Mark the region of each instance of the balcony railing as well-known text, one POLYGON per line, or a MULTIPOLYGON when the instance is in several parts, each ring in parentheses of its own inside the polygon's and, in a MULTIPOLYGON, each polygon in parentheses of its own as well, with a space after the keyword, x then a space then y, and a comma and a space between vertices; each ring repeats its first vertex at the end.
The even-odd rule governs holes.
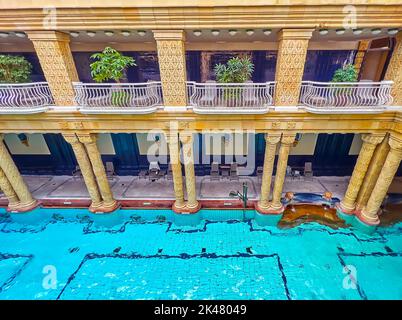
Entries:
POLYGON ((244 113, 242 114, 253 113, 255 114, 268 112, 269 108, 273 103, 273 99, 275 84, 274 82, 260 83, 247 82, 245 83, 217 83, 213 81, 209 81, 205 83, 187 82, 187 88, 189 99, 189 104, 192 106, 195 113, 212 114, 235 113, 244 113))
POLYGON ((160 82, 149 82, 145 83, 121 83, 105 84, 83 83, 73 83, 76 94, 75 98, 81 112, 84 113, 115 113, 138 114, 145 114, 155 112, 158 106, 162 105, 162 94, 160 82))
POLYGON ((387 105, 392 103, 393 99, 391 95, 392 81, 373 82, 369 81, 351 82, 336 83, 303 81, 300 97, 300 103, 305 106, 306 110, 313 113, 380 113, 384 111, 387 105))
POLYGON ((0 84, 0 114, 14 113, 15 114, 39 113, 48 110, 50 106, 54 104, 52 96, 47 83, 45 82, 38 82, 36 83, 6 84, 0 84))

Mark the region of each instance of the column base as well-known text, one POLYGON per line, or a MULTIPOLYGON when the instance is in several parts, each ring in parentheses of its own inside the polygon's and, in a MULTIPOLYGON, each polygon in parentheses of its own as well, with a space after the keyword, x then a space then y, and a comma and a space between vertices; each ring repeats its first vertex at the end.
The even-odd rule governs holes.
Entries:
POLYGON ((354 215, 356 207, 350 208, 346 208, 348 207, 343 206, 341 202, 340 202, 335 205, 338 211, 338 207, 339 209, 343 213, 347 215, 354 215))
POLYGON ((99 202, 97 203, 91 202, 91 204, 89 208, 90 213, 91 212, 95 212, 100 208, 102 208, 103 202, 99 202))
POLYGON ((380 222, 378 215, 377 215, 374 217, 369 217, 365 215, 363 211, 357 211, 355 214, 357 219, 362 223, 368 226, 378 226, 380 222))
POLYGON ((18 201, 16 202, 10 203, 10 202, 8 203, 7 210, 9 212, 17 211, 18 209, 19 204, 20 206, 20 202, 18 201))
POLYGON ((175 201, 172 206, 172 208, 173 212, 178 213, 180 213, 181 210, 185 209, 186 206, 184 202, 178 204, 177 201, 175 201))
POLYGON ((178 207, 174 204, 173 203, 172 209, 175 213, 180 214, 193 214, 198 212, 201 208, 201 203, 197 202, 197 205, 193 207, 194 206, 189 207, 186 203, 186 205, 182 207, 178 207))
POLYGON ((30 211, 38 207, 40 203, 39 202, 38 200, 34 199, 35 200, 25 203, 20 202, 8 206, 8 211, 11 212, 18 213, 22 213, 30 211))
POLYGON ((100 206, 96 204, 94 205, 91 204, 90 208, 89 206, 89 211, 93 213, 98 214, 111 213, 120 208, 120 203, 115 200, 114 201, 107 203, 102 202, 100 206))
POLYGON ((285 209, 285 208, 283 205, 279 208, 272 208, 271 206, 265 207, 261 207, 259 202, 255 205, 255 209, 259 214, 266 215, 282 215, 285 209))
POLYGON ((344 209, 346 208, 342 207, 341 202, 340 204, 339 202, 335 204, 335 209, 336 207, 337 212, 339 212, 344 215, 353 216, 355 213, 355 208, 353 209, 344 209))

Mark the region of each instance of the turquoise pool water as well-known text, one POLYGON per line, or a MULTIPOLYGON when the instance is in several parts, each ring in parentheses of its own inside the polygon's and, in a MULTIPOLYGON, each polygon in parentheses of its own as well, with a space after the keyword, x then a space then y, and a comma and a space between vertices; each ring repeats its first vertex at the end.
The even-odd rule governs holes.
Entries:
POLYGON ((274 226, 259 227, 253 219, 254 211, 201 210, 202 222, 193 226, 179 226, 173 223, 174 215, 170 210, 120 210, 110 215, 101 216, 90 214, 87 210, 67 209, 39 209, 27 214, 10 214, 0 211, 0 299, 402 299, 402 223, 386 228, 379 228, 373 235, 367 235, 352 229, 333 229, 314 223, 302 225, 293 229, 281 230, 274 226))

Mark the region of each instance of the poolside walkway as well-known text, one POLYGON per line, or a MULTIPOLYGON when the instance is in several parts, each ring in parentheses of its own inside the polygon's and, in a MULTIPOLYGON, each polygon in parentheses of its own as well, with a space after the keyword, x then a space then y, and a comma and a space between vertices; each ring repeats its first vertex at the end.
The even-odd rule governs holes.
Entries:
MULTIPOLYGON (((174 199, 173 184, 171 180, 162 179, 152 182, 147 179, 140 179, 136 176, 118 176, 110 180, 113 193, 116 199, 121 200, 170 200, 174 199)), ((77 199, 88 200, 89 196, 83 180, 80 178, 73 178, 69 176, 23 176, 34 197, 38 199, 77 199)), ((250 200, 258 200, 260 195, 261 183, 257 177, 242 177, 237 181, 222 180, 218 181, 211 181, 209 176, 203 176, 196 179, 197 198, 201 200, 223 200, 230 199, 229 194, 230 191, 242 190, 242 183, 246 182, 248 186, 248 195, 250 200)), ((342 198, 348 184, 349 177, 337 177, 323 176, 310 179, 296 179, 286 178, 284 188, 284 192, 289 192, 322 193, 326 191, 332 192, 334 197, 342 198)), ((391 186, 389 192, 398 193, 402 193, 402 177, 396 177, 391 186)), ((0 200, 5 200, 4 196, 1 192, 0 200)))

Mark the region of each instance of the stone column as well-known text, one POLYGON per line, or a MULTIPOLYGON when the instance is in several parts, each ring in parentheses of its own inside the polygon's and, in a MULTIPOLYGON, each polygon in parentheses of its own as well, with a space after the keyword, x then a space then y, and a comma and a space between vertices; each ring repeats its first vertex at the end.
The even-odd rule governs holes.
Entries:
POLYGON ((344 197, 340 204, 340 209, 345 213, 351 213, 355 210, 356 204, 356 200, 365 176, 369 165, 376 147, 384 138, 385 134, 363 134, 362 137, 363 143, 355 166, 347 189, 344 197))
POLYGON ((31 210, 37 206, 38 202, 32 196, 29 190, 20 173, 8 151, 4 143, 4 135, 0 133, 0 167, 4 173, 20 201, 20 203, 12 208, 18 211, 22 212, 31 210))
POLYGON ((391 135, 389 141, 390 149, 377 181, 366 205, 363 209, 361 214, 359 217, 362 221, 370 225, 376 225, 380 222, 378 216, 378 212, 390 186, 401 161, 402 157, 402 136, 398 137, 391 135))
POLYGON ((13 188, 11 184, 7 178, 3 170, 0 167, 0 189, 1 189, 8 200, 9 201, 8 208, 9 211, 17 210, 18 209, 19 201, 18 197, 13 188))
POLYGON ((275 156, 277 145, 280 140, 281 136, 280 134, 265 134, 266 145, 264 159, 263 172, 261 190, 261 196, 256 209, 262 212, 269 208, 269 201, 271 186, 272 176, 274 164, 275 156))
POLYGON ((360 210, 366 205, 372 191, 378 178, 382 168, 384 164, 390 148, 388 142, 389 140, 387 135, 383 140, 376 148, 368 169, 359 192, 356 202, 356 210, 360 210))
POLYGON ((94 212, 98 210, 102 205, 102 200, 99 189, 97 184, 95 175, 93 171, 91 163, 84 146, 78 139, 77 134, 63 134, 64 139, 71 145, 82 174, 83 178, 92 202, 89 209, 94 212))
POLYGON ((175 201, 173 209, 183 209, 185 206, 184 198, 183 183, 182 170, 180 158, 180 152, 178 132, 171 132, 166 135, 166 141, 168 142, 169 146, 170 162, 172 170, 174 189, 175 197, 175 201))
POLYGON ((50 90, 57 106, 70 106, 75 105, 74 99, 75 95, 72 83, 79 81, 78 75, 76 69, 69 44, 70 39, 68 34, 57 31, 30 31, 26 33, 31 41, 32 41, 46 79, 49 85, 50 90))
POLYGON ((275 93, 275 106, 297 106, 299 101, 299 97, 301 86, 309 40, 312 35, 313 29, 282 29, 279 33, 278 37, 279 41, 278 54, 275 77, 276 84, 275 93))
POLYGON ((186 67, 184 41, 185 35, 183 30, 154 30, 153 33, 157 44, 158 58, 161 78, 163 97, 165 106, 187 106, 186 82, 187 78, 186 73, 186 67))
POLYGON ((79 141, 84 144, 86 150, 90 161, 92 166, 93 172, 96 178, 97 183, 103 202, 101 208, 96 211, 103 212, 111 212, 118 208, 119 204, 117 202, 113 197, 109 182, 107 178, 104 166, 96 143, 97 139, 97 134, 77 134, 79 141))
POLYGON ((196 181, 194 167, 193 142, 193 136, 191 132, 180 132, 180 139, 182 143, 183 155, 183 159, 185 172, 185 176, 187 195, 187 201, 186 208, 193 212, 197 212, 200 206, 197 200, 196 195, 196 181))
POLYGON ((396 37, 396 45, 393 52, 389 63, 387 69, 384 79, 394 81, 391 92, 393 97, 393 105, 402 106, 402 32, 399 32, 396 37))
POLYGON ((286 173, 288 158, 290 151, 290 149, 295 140, 295 134, 283 134, 281 140, 278 160, 275 178, 273 193, 272 201, 270 205, 270 209, 277 211, 282 212, 284 208, 283 207, 281 201, 281 197, 283 189, 286 173))

